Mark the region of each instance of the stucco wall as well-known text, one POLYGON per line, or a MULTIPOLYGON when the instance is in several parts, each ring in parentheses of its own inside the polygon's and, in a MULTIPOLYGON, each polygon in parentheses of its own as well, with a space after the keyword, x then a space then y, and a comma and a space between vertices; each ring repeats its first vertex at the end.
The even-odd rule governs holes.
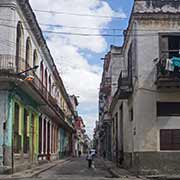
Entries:
POLYGON ((180 129, 180 125, 178 122, 177 118, 157 118, 156 111, 156 101, 168 101, 172 102, 176 101, 180 101, 180 98, 177 91, 173 93, 174 90, 170 89, 166 91, 168 92, 164 94, 164 90, 158 92, 155 84, 156 76, 156 64, 153 60, 156 58, 159 58, 159 37, 158 33, 165 32, 176 32, 179 27, 178 22, 170 19, 168 21, 164 20, 163 22, 159 20, 152 20, 138 21, 137 29, 139 29, 137 39, 137 55, 138 75, 137 79, 138 83, 134 90, 134 119, 135 123, 136 133, 134 140, 134 147, 136 152, 150 151, 159 151, 159 128, 169 128, 176 127, 176 129, 180 129))
MULTIPOLYGON (((8 95, 7 91, 0 91, 0 113, 1 111, 0 116, 0 166, 4 165, 3 164, 3 155, 4 157, 3 148, 3 144, 4 146, 6 142, 5 141, 5 136, 4 123, 7 122, 8 118, 8 95)), ((8 146, 8 143, 7 144, 8 146)))

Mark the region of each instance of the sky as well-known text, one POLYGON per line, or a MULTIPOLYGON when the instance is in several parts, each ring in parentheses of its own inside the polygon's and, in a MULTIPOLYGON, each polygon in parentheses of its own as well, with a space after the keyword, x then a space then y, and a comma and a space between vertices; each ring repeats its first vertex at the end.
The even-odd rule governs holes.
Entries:
POLYGON ((103 67, 102 69, 103 62, 101 59, 108 51, 111 44, 121 46, 123 42, 123 37, 118 37, 114 35, 122 35, 122 29, 126 29, 128 23, 128 19, 132 8, 133 0, 42 0, 30 0, 30 4, 31 4, 41 28, 43 32, 49 48, 62 78, 68 94, 72 95, 73 94, 77 96, 79 101, 78 112, 83 119, 86 126, 86 133, 92 138, 96 120, 98 120, 98 97, 99 89, 103 67), (110 37, 104 36, 104 34, 114 36, 110 37), (84 36, 83 34, 88 34, 88 36, 84 36))

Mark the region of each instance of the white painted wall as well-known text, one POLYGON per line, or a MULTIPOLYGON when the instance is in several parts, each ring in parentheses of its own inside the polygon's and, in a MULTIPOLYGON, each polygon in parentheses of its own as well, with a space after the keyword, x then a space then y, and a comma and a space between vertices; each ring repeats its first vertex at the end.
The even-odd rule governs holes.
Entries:
POLYGON ((133 100, 134 110, 134 128, 136 128, 136 134, 134 137, 134 151, 138 152, 151 151, 159 151, 159 129, 176 127, 176 129, 180 129, 180 124, 177 119, 171 118, 166 118, 168 117, 157 119, 156 112, 156 101, 168 101, 172 102, 176 101, 180 101, 180 97, 177 91, 173 93, 174 90, 170 89, 168 93, 163 93, 163 91, 157 92, 155 83, 156 77, 156 64, 152 61, 156 58, 159 58, 159 37, 158 33, 163 32, 177 32, 180 26, 179 26, 177 21, 170 21, 172 20, 164 21, 156 21, 150 20, 152 21, 142 21, 137 23, 137 29, 139 29, 137 39, 137 66, 138 70, 137 85, 135 88, 133 96, 134 102, 133 100))

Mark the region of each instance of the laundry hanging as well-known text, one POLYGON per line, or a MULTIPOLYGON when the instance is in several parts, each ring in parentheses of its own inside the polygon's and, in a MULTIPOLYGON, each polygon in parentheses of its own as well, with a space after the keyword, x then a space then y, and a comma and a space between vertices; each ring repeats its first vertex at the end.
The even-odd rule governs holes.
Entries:
POLYGON ((174 71, 174 65, 172 59, 166 59, 166 63, 165 70, 170 71, 174 71))
POLYGON ((171 59, 173 63, 173 66, 180 67, 180 57, 174 57, 171 59))

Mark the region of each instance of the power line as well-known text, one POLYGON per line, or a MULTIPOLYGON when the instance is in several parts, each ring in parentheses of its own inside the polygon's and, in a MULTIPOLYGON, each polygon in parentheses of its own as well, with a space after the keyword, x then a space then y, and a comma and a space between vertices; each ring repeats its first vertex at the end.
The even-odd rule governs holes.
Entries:
MULTIPOLYGON (((100 34, 84 33, 78 33, 66 32, 54 31, 46 30, 42 30, 42 32, 50 34, 64 35, 67 36, 77 36, 92 37, 94 36, 95 37, 101 36, 106 37, 124 37, 124 35, 122 34, 100 34)), ((125 35, 128 36, 134 37, 139 36, 155 36, 159 34, 157 33, 152 33, 138 34, 134 34, 130 33, 130 34, 125 35)), ((15 29, 18 27, 2 24, 0 24, 0 26, 8 27, 11 28, 15 28, 15 29)), ((27 30, 31 30, 31 31, 33 30, 29 28, 25 28, 27 30)))
MULTIPOLYGON (((51 27, 64 28, 64 27, 66 28, 79 29, 96 30, 103 30, 107 31, 105 30, 116 31, 123 31, 127 29, 121 28, 99 28, 93 27, 73 26, 69 26, 61 24, 52 24, 42 23, 38 23, 39 25, 51 27)), ((129 30, 132 32, 159 32, 159 29, 152 30, 150 29, 146 30, 148 29, 135 29, 133 30, 129 30)), ((12 21, 16 22, 16 20, 12 20, 8 19, 0 18, 0 20, 10 22, 14 22, 12 21)), ((21 21, 22 23, 27 24, 29 24, 25 21, 21 21)), ((178 29, 177 29, 178 31, 180 30, 178 29)), ((27 29, 26 27, 25 29, 27 29)))
POLYGON ((127 17, 117 16, 109 16, 99 15, 91 14, 87 14, 81 13, 83 14, 77 13, 72 13, 66 12, 56 11, 52 11, 42 10, 34 9, 35 12, 45 13, 54 14, 66 15, 75 16, 89 17, 100 18, 108 18, 123 19, 127 19, 127 17))

